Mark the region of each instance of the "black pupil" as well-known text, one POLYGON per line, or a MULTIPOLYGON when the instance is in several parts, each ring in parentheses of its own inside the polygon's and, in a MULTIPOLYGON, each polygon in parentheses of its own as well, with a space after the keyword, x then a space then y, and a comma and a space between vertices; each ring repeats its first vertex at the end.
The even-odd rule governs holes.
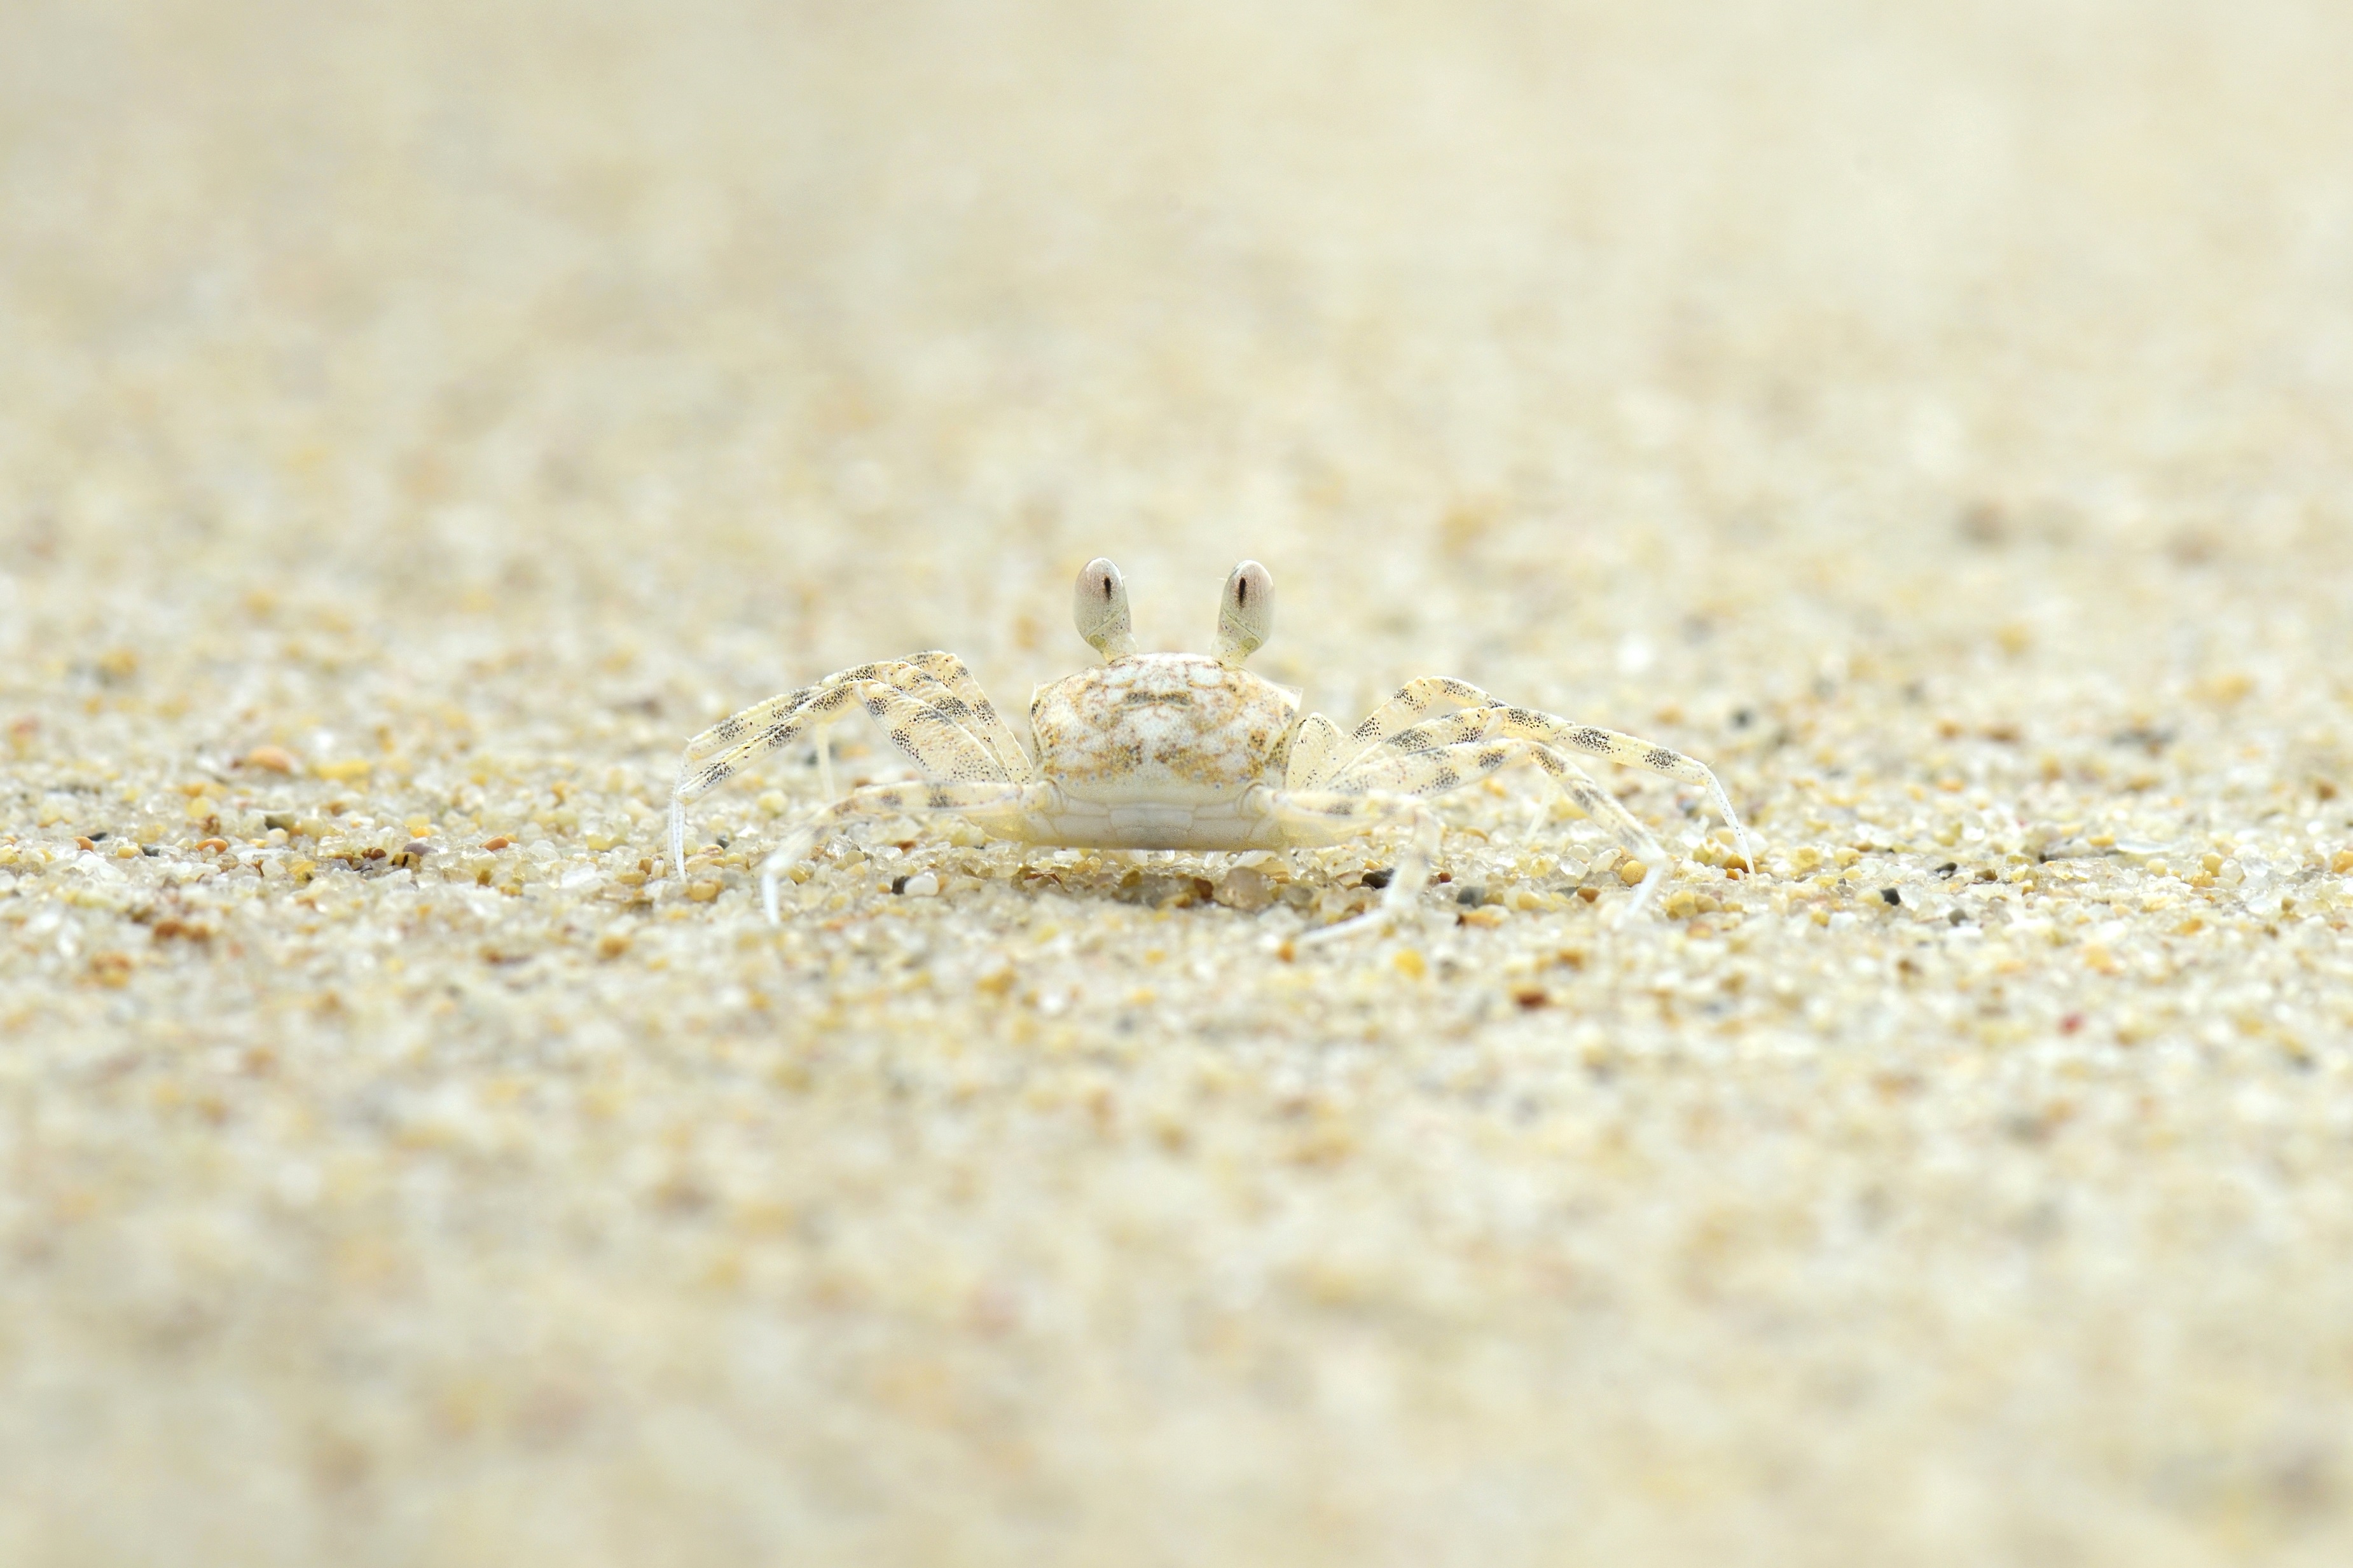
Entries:
POLYGON ((1249 585, 1247 578, 1237 581, 1236 589, 1236 597, 1238 605, 1246 605, 1249 593, 1249 585))

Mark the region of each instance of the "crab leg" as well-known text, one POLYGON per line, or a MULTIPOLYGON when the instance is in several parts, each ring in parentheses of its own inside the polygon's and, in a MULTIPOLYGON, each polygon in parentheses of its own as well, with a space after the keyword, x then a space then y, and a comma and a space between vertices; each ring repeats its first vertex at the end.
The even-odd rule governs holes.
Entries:
POLYGON ((1409 682, 1358 726, 1352 738, 1366 748, 1356 760, 1362 761, 1376 746, 1406 744, 1411 750, 1489 735, 1527 739, 1562 752, 1583 753, 1644 769, 1701 786, 1737 840, 1742 858, 1752 870, 1756 864, 1746 831, 1714 771, 1694 758, 1641 738, 1574 722, 1539 710, 1505 705, 1469 683, 1444 678, 1424 678, 1409 682), (1459 732, 1424 730, 1424 715, 1433 707, 1470 709, 1454 719, 1469 726, 1459 732), (1423 738, 1419 746, 1406 738, 1419 732, 1423 738))
POLYGON ((1386 928, 1409 910, 1413 898, 1426 886, 1442 833, 1438 818, 1412 796, 1331 790, 1287 791, 1273 792, 1266 809, 1290 845, 1307 846, 1335 843, 1378 826, 1400 823, 1411 824, 1412 835, 1394 868, 1392 879, 1380 905, 1364 916, 1325 927, 1301 939, 1308 943, 1322 943, 1376 927, 1386 928))
MULTIPOLYGON (((978 735, 1008 767, 1008 776, 1027 775, 1033 764, 1007 731, 967 668, 954 655, 935 650, 914 654, 905 659, 873 663, 838 673, 818 683, 775 697, 724 719, 689 741, 685 754, 691 759, 707 756, 797 711, 822 691, 860 679, 881 679, 923 700, 978 735)), ((827 800, 838 796, 828 726, 820 725, 815 741, 821 791, 827 800)))
MULTIPOLYGON (((723 720, 689 740, 681 761, 681 780, 685 777, 688 763, 727 749, 746 736, 763 732, 804 709, 813 699, 841 681, 892 667, 870 666, 828 678, 826 681, 776 696, 723 720)), ((818 724, 813 739, 821 794, 828 800, 837 796, 829 724, 818 724)), ((900 670, 901 679, 893 682, 903 689, 918 683, 900 670)))
MULTIPOLYGON (((967 729, 973 705, 949 680, 922 660, 953 659, 953 656, 927 652, 903 659, 875 662, 838 672, 813 685, 778 695, 729 716, 690 740, 685 750, 688 759, 699 759, 717 752, 794 713, 828 690, 861 680, 881 680, 924 701, 967 729)), ((987 720, 997 721, 993 709, 987 710, 987 720)))
POLYGON ((932 698, 934 704, 981 739, 996 755, 1009 777, 1027 777, 1036 766, 1030 755, 1003 721, 969 668, 956 655, 942 650, 929 650, 910 655, 904 662, 937 679, 950 689, 947 699, 932 698))
POLYGON ((1060 801, 1060 793, 1051 784, 981 781, 953 783, 909 783, 864 786, 823 808, 786 834, 761 867, 762 902, 771 923, 780 923, 777 884, 786 870, 809 854, 823 838, 849 818, 924 813, 955 814, 975 818, 1009 838, 1027 837, 1022 820, 1032 816, 1050 816, 1060 801))
POLYGON ((1321 788, 1338 770, 1348 747, 1336 725, 1322 713, 1310 713, 1299 723, 1291 742, 1284 786, 1295 792, 1321 788))
MULTIPOLYGON (((987 745, 932 702, 904 691, 885 679, 848 672, 832 682, 770 701, 712 728, 690 743, 670 803, 670 834, 673 862, 682 877, 684 867, 684 805, 721 785, 757 757, 789 744, 814 725, 827 723, 854 704, 863 706, 883 727, 892 743, 925 773, 955 781, 1008 782, 1005 768, 987 745)), ((938 686, 936 679, 915 671, 921 680, 938 686)))
POLYGON ((1331 786, 1341 791, 1362 788, 1376 792, 1422 797, 1446 793, 1516 764, 1533 763, 1552 775, 1573 803, 1609 831, 1624 850, 1645 866, 1645 874, 1620 919, 1640 911, 1664 877, 1670 857, 1647 828, 1582 768, 1550 746, 1521 738, 1476 738, 1419 751, 1377 752, 1345 767, 1331 786))

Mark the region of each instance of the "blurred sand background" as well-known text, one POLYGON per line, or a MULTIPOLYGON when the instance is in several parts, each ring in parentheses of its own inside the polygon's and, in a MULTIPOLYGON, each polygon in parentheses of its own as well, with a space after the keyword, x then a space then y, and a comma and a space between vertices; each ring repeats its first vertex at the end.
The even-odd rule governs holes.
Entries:
MULTIPOLYGON (((2353 513, 2353 11, 2333 4, 447 5, 17 4, 0 20, 0 1560, 11 1563, 2342 1563, 2353 1555, 2353 1130, 2348 567, 2353 513), (818 786, 806 754, 701 805, 691 889, 650 863, 680 741, 728 710, 859 660, 955 648, 1008 708, 1088 657, 1067 623, 1071 574, 1099 552, 1127 569, 1146 647, 1206 647, 1221 576, 1246 554, 1273 570, 1279 626, 1258 667, 1349 723, 1403 678, 1441 672, 1709 759, 1759 835, 1764 875, 1727 879, 1689 792, 1625 773, 1606 780, 1685 855, 1660 920, 1619 931, 1603 838, 1524 779, 1450 801, 1445 886, 1394 940, 1285 954, 1284 939, 1363 904, 1377 841, 1269 866, 1273 905, 1232 893, 1222 858, 1059 855, 883 823, 814 862, 785 932, 759 920, 749 868, 818 786)), ((844 776, 885 776, 896 758, 845 727, 844 776)))

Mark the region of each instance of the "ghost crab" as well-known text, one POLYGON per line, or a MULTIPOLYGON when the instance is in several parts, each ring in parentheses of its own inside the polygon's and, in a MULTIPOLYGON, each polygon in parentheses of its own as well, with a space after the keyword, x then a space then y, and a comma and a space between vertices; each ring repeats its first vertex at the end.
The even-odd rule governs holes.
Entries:
POLYGON ((1504 703, 1458 679, 1411 680, 1348 734, 1318 712, 1301 715, 1301 694, 1242 668, 1271 630, 1271 584, 1264 566, 1246 560, 1226 580, 1212 655, 1138 652, 1124 579, 1110 560, 1095 559, 1080 573, 1073 595, 1078 631, 1106 662, 1037 689, 1029 708, 1035 753, 1009 731, 960 658, 938 650, 854 668, 743 710, 692 738, 686 749, 669 816, 671 858, 684 877, 685 807, 758 759, 862 707, 928 779, 857 788, 791 829, 762 866, 763 901, 771 922, 778 920, 778 878, 847 819, 924 813, 960 815, 993 836, 1041 846, 1238 852, 1320 846, 1389 825, 1411 829, 1380 906, 1366 915, 1323 928, 1306 940, 1317 942, 1397 920, 1427 882, 1440 828, 1424 802, 1517 764, 1538 766, 1646 868, 1626 912, 1641 910, 1665 874, 1668 856, 1649 831, 1572 759, 1599 756, 1703 786, 1754 868, 1746 837, 1715 774, 1700 762, 1652 742, 1504 703))

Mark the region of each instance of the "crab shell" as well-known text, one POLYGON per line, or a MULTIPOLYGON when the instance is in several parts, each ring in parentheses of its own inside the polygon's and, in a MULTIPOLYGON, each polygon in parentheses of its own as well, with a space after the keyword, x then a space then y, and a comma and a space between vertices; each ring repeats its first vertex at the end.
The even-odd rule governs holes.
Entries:
POLYGON ((1266 813, 1250 811, 1244 800, 1253 787, 1282 788, 1303 694, 1210 658, 1176 652, 1130 655, 1036 689, 1029 710, 1041 777, 1059 787, 1061 804, 1050 820, 1054 842, 1079 847, 1216 850, 1276 847, 1283 838, 1266 813))

